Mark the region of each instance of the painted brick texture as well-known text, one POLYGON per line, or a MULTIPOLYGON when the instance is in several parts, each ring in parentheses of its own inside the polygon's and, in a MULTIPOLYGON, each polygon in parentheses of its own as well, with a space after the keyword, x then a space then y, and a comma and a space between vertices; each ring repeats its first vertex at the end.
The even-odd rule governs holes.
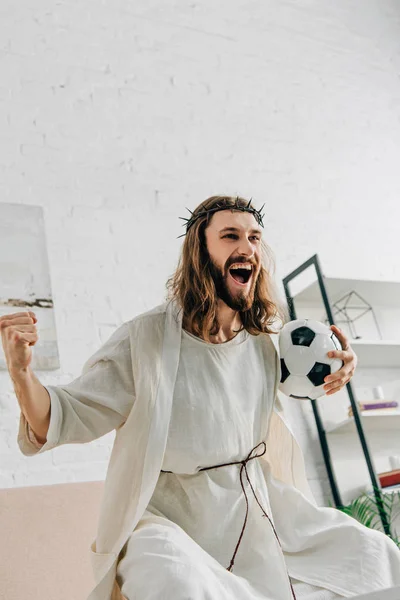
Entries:
MULTIPOLYGON (((0 201, 43 205, 61 362, 60 371, 36 373, 44 384, 66 383, 78 375, 84 362, 120 323, 164 300, 166 280, 176 266, 181 240, 180 216, 211 194, 228 193, 253 197, 256 207, 266 202, 265 236, 275 252, 278 280, 317 251, 326 272, 333 276, 400 279, 398 222, 400 113, 400 14, 397 0, 308 0, 301 3, 291 0, 210 2, 94 0, 60 2, 3 0, 0 10, 0 201)), ((32 459, 21 456, 16 443, 19 408, 7 373, 0 372, 0 488, 104 478, 114 434, 87 445, 64 447, 32 459)), ((287 409, 304 448, 314 492, 321 503, 330 497, 312 422, 293 404, 287 409)))

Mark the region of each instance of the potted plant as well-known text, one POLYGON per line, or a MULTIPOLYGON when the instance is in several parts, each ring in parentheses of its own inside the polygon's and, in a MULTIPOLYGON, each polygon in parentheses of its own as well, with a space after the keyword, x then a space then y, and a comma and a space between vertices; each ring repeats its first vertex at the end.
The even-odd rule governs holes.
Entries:
MULTIPOLYGON (((365 492, 348 504, 337 509, 352 517, 364 525, 370 528, 382 531, 382 525, 375 495, 372 493, 365 492)), ((391 531, 392 535, 389 536, 397 545, 400 549, 400 534, 395 529, 395 520, 400 514, 400 489, 391 492, 382 494, 382 500, 384 508, 391 526, 391 531)))

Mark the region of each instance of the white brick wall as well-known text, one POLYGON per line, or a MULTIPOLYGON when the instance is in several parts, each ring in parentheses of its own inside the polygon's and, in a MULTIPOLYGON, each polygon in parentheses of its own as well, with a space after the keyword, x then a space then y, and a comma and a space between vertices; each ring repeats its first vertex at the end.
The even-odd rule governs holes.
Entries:
MULTIPOLYGON (((0 23, 1 56, 0 101, 0 201, 44 205, 51 273, 62 369, 58 372, 38 373, 44 385, 66 382, 78 375, 84 362, 121 322, 162 301, 165 281, 175 266, 181 241, 179 216, 213 193, 251 195, 258 206, 266 202, 265 236, 277 254, 278 279, 318 251, 324 270, 333 276, 400 279, 398 221, 400 110, 400 12, 397 0, 325 0, 201 3, 112 0, 56 3, 46 0, 14 2, 3 0, 0 23)), ((16 443, 19 410, 7 373, 0 373, 1 488, 104 478, 114 434, 87 445, 60 448, 32 459, 21 456, 16 443)), ((327 491, 324 470, 309 451, 309 467, 318 499, 327 491)), ((291 416, 305 449, 315 433, 294 410, 291 416)))

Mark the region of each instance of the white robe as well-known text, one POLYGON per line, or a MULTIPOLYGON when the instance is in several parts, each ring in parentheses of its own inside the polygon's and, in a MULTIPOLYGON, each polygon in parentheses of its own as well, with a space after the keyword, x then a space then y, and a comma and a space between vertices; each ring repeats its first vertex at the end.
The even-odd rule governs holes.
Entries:
MULTIPOLYGON (((228 342, 220 344, 208 343, 182 330, 181 349, 166 450, 163 462, 163 468, 146 512, 129 541, 117 570, 122 593, 128 598, 166 600, 183 598, 193 600, 233 598, 237 600, 293 600, 286 563, 272 526, 259 507, 240 464, 225 465, 233 461, 242 461, 266 434, 273 403, 266 382, 261 336, 253 336, 244 331, 228 342), (235 552, 246 514, 246 499, 240 481, 240 473, 249 505, 243 536, 235 552), (210 469, 206 467, 222 464, 226 466, 210 469), (233 562, 230 574, 226 569, 233 562)), ((282 504, 271 511, 268 488, 273 484, 270 474, 265 478, 258 459, 250 459, 245 468, 258 500, 272 521, 281 520, 284 529, 286 512, 291 510, 291 505, 282 504)), ((344 597, 328 590, 294 581, 293 586, 297 600, 337 600, 344 597)), ((254 454, 261 454, 262 444, 254 454)))
MULTIPOLYGON (((122 325, 104 346, 85 363, 82 376, 66 386, 47 386, 51 399, 51 421, 46 443, 40 448, 30 440, 28 425, 21 412, 18 442, 21 451, 28 457, 64 444, 89 442, 115 429, 116 434, 106 478, 96 539, 91 546, 91 556, 96 585, 88 600, 119 600, 121 595, 116 576, 119 554, 144 514, 154 491, 161 471, 166 447, 181 344, 182 315, 174 302, 168 302, 122 325)), ((366 529, 335 509, 317 507, 307 482, 302 454, 279 409, 276 396, 280 373, 279 358, 269 335, 261 335, 262 349, 265 365, 265 377, 273 406, 265 439, 267 452, 259 461, 265 477, 271 475, 277 482, 274 501, 279 503, 281 495, 290 493, 291 513, 287 515, 288 525, 283 532, 278 533, 286 552, 285 558, 291 572, 301 580, 321 586, 328 585, 333 590, 346 572, 343 595, 351 596, 400 583, 400 551, 384 534, 366 529), (304 521, 296 519, 300 509, 305 516, 304 521)))

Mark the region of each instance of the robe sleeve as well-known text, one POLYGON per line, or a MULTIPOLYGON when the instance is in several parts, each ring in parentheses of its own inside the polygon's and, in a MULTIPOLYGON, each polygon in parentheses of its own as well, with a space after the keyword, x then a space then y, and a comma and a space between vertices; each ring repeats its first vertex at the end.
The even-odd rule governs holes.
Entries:
POLYGON ((50 422, 45 444, 38 441, 22 412, 20 418, 17 444, 24 455, 31 456, 64 444, 90 442, 122 426, 126 420, 134 403, 135 394, 131 358, 130 336, 128 322, 117 329, 107 342, 87 360, 83 367, 81 375, 70 383, 58 386, 44 386, 50 396, 50 422))

